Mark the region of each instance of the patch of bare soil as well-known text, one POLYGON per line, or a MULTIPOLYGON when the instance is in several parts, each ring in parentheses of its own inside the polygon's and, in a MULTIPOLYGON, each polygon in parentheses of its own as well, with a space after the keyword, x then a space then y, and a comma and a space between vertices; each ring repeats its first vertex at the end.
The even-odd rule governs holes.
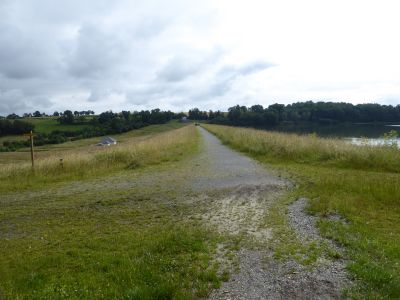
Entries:
POLYGON ((205 205, 206 209, 201 212, 200 215, 204 222, 218 229, 219 232, 232 235, 246 235, 260 241, 266 241, 271 238, 271 229, 265 228, 263 220, 271 203, 276 197, 285 191, 282 187, 274 185, 259 186, 255 186, 239 186, 227 191, 223 191, 209 195, 203 195, 202 201, 205 205))

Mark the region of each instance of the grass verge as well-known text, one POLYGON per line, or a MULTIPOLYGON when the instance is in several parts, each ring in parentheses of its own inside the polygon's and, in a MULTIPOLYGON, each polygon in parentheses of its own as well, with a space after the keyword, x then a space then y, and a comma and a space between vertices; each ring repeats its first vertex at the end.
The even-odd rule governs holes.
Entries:
POLYGON ((43 188, 45 185, 74 180, 80 180, 91 177, 106 175, 119 170, 126 169, 133 169, 162 162, 178 160, 187 154, 196 150, 197 146, 197 141, 193 137, 197 135, 194 126, 187 126, 180 129, 164 132, 140 141, 133 139, 122 144, 116 146, 104 148, 94 152, 88 152, 87 149, 77 149, 66 154, 63 158, 62 165, 58 157, 50 156, 36 161, 34 172, 30 167, 29 163, 8 165, 4 166, 0 171, 0 192, 20 190, 30 188, 43 188))
MULTIPOLYGON (((320 216, 319 229, 323 235, 344 245, 351 260, 348 269, 357 282, 356 286, 349 292, 349 296, 359 298, 398 299, 400 295, 400 218, 400 151, 391 147, 381 147, 353 146, 336 139, 324 139, 313 136, 301 136, 268 132, 264 131, 213 125, 203 125, 206 129, 218 136, 224 143, 280 170, 293 179, 299 186, 293 193, 293 197, 304 196, 310 199, 309 212, 320 216), (326 217, 339 213, 347 222, 332 220, 326 217)), ((274 219, 281 230, 285 227, 284 214, 288 199, 283 199, 276 209, 274 219)), ((291 243, 285 248, 282 242, 279 251, 292 255, 296 254, 295 244, 291 243)), ((282 241, 290 240, 290 235, 286 231, 287 239, 282 236, 282 241)))

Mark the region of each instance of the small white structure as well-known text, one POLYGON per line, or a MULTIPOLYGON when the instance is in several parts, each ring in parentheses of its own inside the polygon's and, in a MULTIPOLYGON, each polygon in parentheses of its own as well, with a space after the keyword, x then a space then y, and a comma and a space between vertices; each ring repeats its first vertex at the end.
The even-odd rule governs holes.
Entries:
POLYGON ((96 145, 101 146, 108 146, 117 144, 117 141, 114 139, 110 137, 105 137, 96 145))
POLYGON ((187 117, 185 116, 183 116, 180 121, 182 123, 187 123, 188 121, 187 117))

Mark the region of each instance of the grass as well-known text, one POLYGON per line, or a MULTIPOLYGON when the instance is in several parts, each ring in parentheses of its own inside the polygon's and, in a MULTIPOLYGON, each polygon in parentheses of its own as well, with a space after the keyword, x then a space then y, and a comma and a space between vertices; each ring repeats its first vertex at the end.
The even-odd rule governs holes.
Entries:
MULTIPOLYGON (((336 139, 324 139, 313 136, 302 136, 247 129, 213 125, 203 125, 206 129, 217 135, 224 143, 276 168, 294 181, 298 186, 291 195, 293 200, 297 197, 304 196, 310 199, 309 212, 321 216, 318 226, 323 235, 336 241, 344 246, 351 261, 347 267, 357 284, 350 290, 348 296, 356 298, 385 299, 400 299, 400 215, 400 151, 392 147, 374 147, 350 145, 336 139), (348 222, 334 221, 325 217, 338 213, 348 222)), ((278 244, 276 250, 280 256, 299 255, 296 243, 288 230, 285 215, 286 207, 290 202, 290 198, 283 198, 271 211, 271 220, 276 224, 278 244)))
MULTIPOLYGON (((56 156, 59 158, 69 154, 67 153, 76 151, 78 148, 82 151, 92 152, 99 147, 94 147, 102 137, 92 137, 94 138, 83 139, 74 141, 70 141, 60 144, 53 144, 35 147, 36 157, 40 159, 50 156, 56 156)), ((181 128, 184 124, 176 121, 172 121, 168 123, 160 125, 152 125, 120 134, 112 135, 119 143, 131 142, 133 137, 137 141, 148 138, 153 135, 175 129, 181 128)), ((23 148, 13 152, 0 152, 0 166, 30 161, 30 148, 23 148)), ((14 140, 25 140, 27 137, 17 136, 12 136, 14 140)), ((13 140, 9 137, 0 138, 0 144, 2 143, 2 139, 7 140, 13 140)))
POLYGON ((26 121, 35 125, 35 132, 40 133, 51 133, 51 132, 56 130, 65 131, 78 131, 91 126, 90 124, 79 124, 67 125, 61 124, 57 121, 57 117, 37 117, 33 118, 25 118, 21 120, 26 121))
POLYGON ((0 201, 0 298, 15 299, 191 299, 207 296, 211 287, 219 287, 220 279, 217 273, 217 266, 212 261, 212 254, 219 239, 214 233, 204 228, 199 222, 185 217, 193 208, 180 198, 186 196, 179 193, 180 181, 165 175, 156 178, 157 173, 168 172, 184 164, 184 159, 197 151, 199 136, 194 126, 186 126, 176 130, 154 134, 139 142, 126 142, 117 147, 105 149, 94 156, 78 151, 65 160, 64 168, 60 169, 58 161, 51 159, 39 160, 31 186, 40 185, 37 190, 23 191, 25 181, 30 175, 29 168, 16 166, 9 170, 11 174, 7 175, 1 169, 1 188, 8 191, 0 201), (77 184, 65 185, 58 187, 55 183, 78 179, 77 184), (86 179, 101 176, 96 179, 86 179))
MULTIPOLYGON (((34 171, 32 171, 29 163, 5 165, 0 171, 0 192, 18 190, 39 187, 60 182, 74 180, 79 180, 111 173, 123 169, 134 169, 148 165, 156 164, 167 161, 178 160, 188 152, 195 147, 196 142, 193 138, 196 134, 194 126, 188 126, 172 131, 163 132, 142 140, 132 139, 123 143, 111 147, 101 148, 97 147, 91 151, 86 148, 78 148, 74 151, 64 153, 62 164, 60 162, 60 155, 54 156, 48 155, 36 161, 34 171)), ((152 132, 157 132, 154 128, 152 132)))

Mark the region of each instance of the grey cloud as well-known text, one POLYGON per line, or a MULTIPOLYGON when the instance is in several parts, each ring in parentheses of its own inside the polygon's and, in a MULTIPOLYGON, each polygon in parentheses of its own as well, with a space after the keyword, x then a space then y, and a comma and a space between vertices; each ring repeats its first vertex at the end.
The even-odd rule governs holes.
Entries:
POLYGON ((248 75, 262 71, 268 68, 270 68, 276 66, 276 65, 271 63, 259 61, 255 62, 253 62, 243 66, 238 69, 239 73, 243 75, 248 75))
POLYGON ((234 66, 230 65, 222 67, 220 70, 218 74, 220 75, 218 76, 229 77, 245 76, 250 75, 259 72, 272 67, 276 66, 275 64, 267 62, 260 61, 256 61, 250 63, 239 66, 234 66))
POLYGON ((220 98, 230 93, 237 79, 242 76, 246 76, 255 73, 271 66, 271 64, 256 62, 251 63, 240 66, 232 66, 216 67, 215 64, 219 64, 220 55, 197 55, 193 57, 184 56, 174 57, 158 72, 155 80, 146 85, 131 89, 127 94, 127 102, 131 104, 138 105, 152 104, 155 101, 160 101, 167 98, 169 102, 173 101, 177 105, 185 104, 192 102, 194 106, 198 102, 210 101, 210 99, 220 98))
POLYGON ((0 44, 6 46, 0 48, 0 113, 5 114, 13 112, 20 113, 34 109, 58 110, 70 106, 70 108, 86 106, 96 111, 111 109, 119 109, 113 101, 121 103, 125 97, 127 106, 153 107, 164 105, 177 108, 192 101, 208 101, 228 95, 238 78, 249 75, 269 67, 266 63, 256 62, 241 66, 222 67, 225 59, 229 54, 221 47, 212 43, 200 46, 192 45, 190 41, 196 38, 196 31, 202 39, 210 29, 207 24, 212 24, 207 6, 188 3, 182 0, 174 0, 168 3, 162 3, 156 0, 140 1, 119 0, 111 3, 105 0, 55 2, 50 0, 0 1, 0 44), (185 12, 182 16, 177 11, 185 12))
POLYGON ((158 35, 168 28, 170 20, 166 18, 158 18, 155 16, 152 16, 140 21, 134 31, 136 37, 143 39, 154 37, 158 35))
POLYGON ((7 77, 20 79, 50 75, 52 69, 59 67, 56 55, 50 51, 55 50, 49 42, 45 43, 41 39, 36 37, 30 33, 1 22, 0 25, 0 45, 3 45, 0 49, 0 72, 7 77))
POLYGON ((223 55, 224 51, 216 46, 212 51, 208 52, 190 51, 190 54, 185 53, 185 54, 176 55, 168 61, 158 73, 158 79, 160 79, 169 82, 178 82, 187 79, 191 76, 198 74, 204 71, 209 71, 218 61, 223 55))
POLYGON ((85 24, 80 28, 76 49, 72 55, 69 67, 69 71, 73 76, 82 77, 90 77, 103 76, 112 71, 117 69, 119 65, 126 59, 126 55, 125 55, 129 48, 129 41, 125 41, 116 34, 102 32, 98 27, 93 24, 85 24))
POLYGON ((87 100, 89 102, 95 102, 99 101, 104 98, 108 97, 112 91, 106 90, 94 89, 96 90, 92 90, 87 100))
POLYGON ((188 61, 175 57, 174 59, 170 60, 164 68, 158 73, 158 77, 163 80, 167 81, 174 82, 180 81, 188 77, 197 73, 200 66, 196 63, 188 61))
POLYGON ((217 74, 214 81, 210 86, 200 97, 219 97, 224 95, 229 92, 232 86, 235 82, 238 77, 242 76, 246 76, 262 71, 266 69, 274 66, 274 64, 265 62, 260 62, 256 61, 240 66, 225 66, 220 69, 217 74))
POLYGON ((43 110, 52 105, 51 101, 47 97, 43 96, 32 96, 26 95, 22 90, 16 89, 11 90, 0 90, 0 112, 7 112, 4 114, 11 112, 27 112, 39 109, 43 110))

